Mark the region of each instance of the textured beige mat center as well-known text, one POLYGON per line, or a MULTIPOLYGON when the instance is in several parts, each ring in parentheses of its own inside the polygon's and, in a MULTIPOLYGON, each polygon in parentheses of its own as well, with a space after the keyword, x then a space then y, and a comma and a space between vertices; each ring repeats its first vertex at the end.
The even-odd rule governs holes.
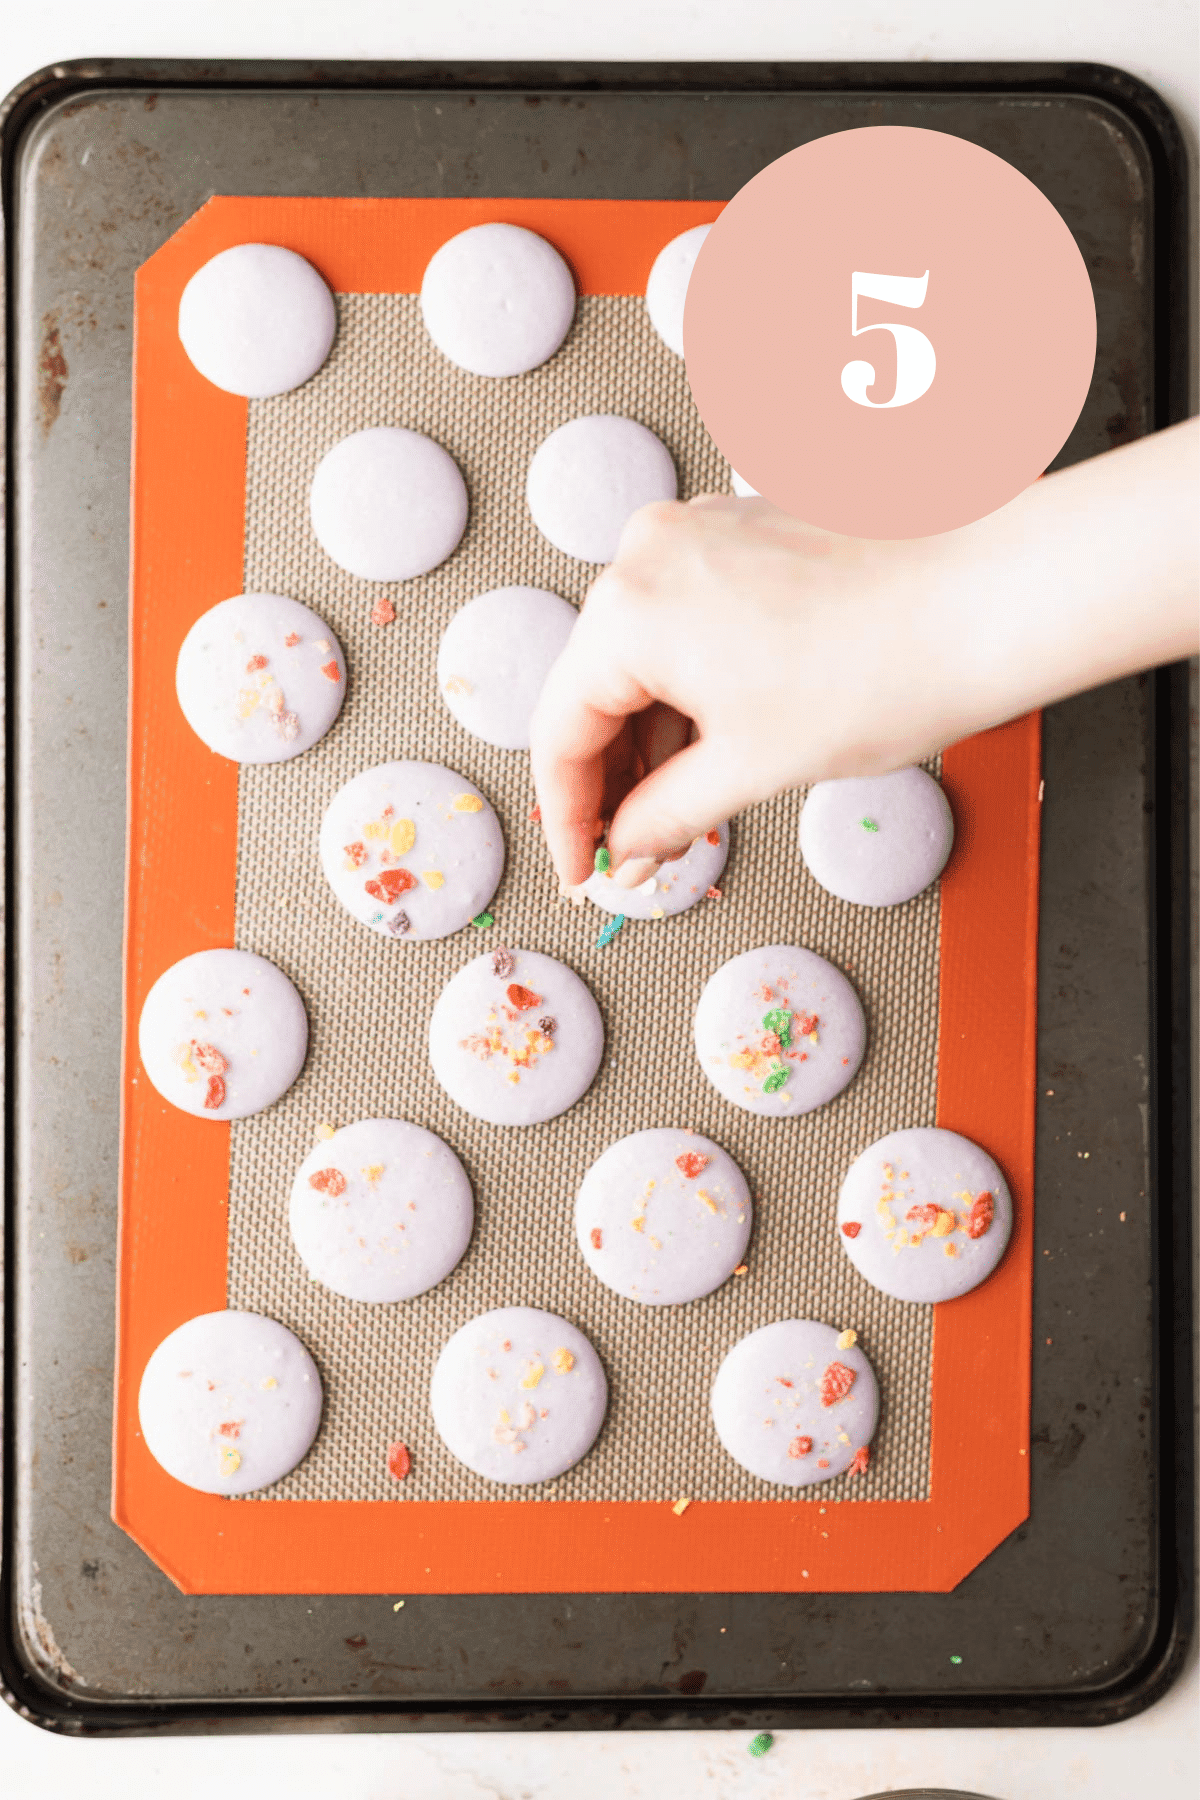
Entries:
POLYGON ((734 823, 722 897, 663 922, 629 923, 608 949, 594 947, 604 915, 559 900, 532 807, 528 755, 485 746, 457 725, 437 692, 434 668, 439 637, 456 609, 482 590, 515 582, 547 587, 578 603, 597 571, 557 553, 535 530, 522 497, 530 457, 548 432, 580 412, 623 412, 656 431, 675 456, 682 496, 728 488, 728 469, 696 416, 680 361, 656 339, 640 297, 584 297, 564 349, 533 374, 499 382, 459 372, 431 346, 415 295, 341 295, 339 337, 326 368, 298 392, 249 405, 244 589, 285 593, 314 607, 339 635, 350 663, 349 695, 339 724, 299 760, 240 769, 236 945, 269 956, 297 983, 310 1013, 310 1058, 300 1081, 275 1107, 232 1126, 228 1302, 287 1323, 313 1351, 326 1385, 325 1421, 311 1455, 266 1498, 349 1499, 712 1500, 796 1497, 741 1470, 718 1444, 707 1393, 721 1358, 740 1336, 779 1317, 812 1317, 855 1328, 880 1380, 882 1415, 867 1475, 808 1491, 823 1498, 922 1499, 928 1496, 932 1308, 890 1300, 862 1282, 832 1229, 838 1185, 852 1158, 886 1130, 936 1122, 939 890, 879 912, 833 899, 808 876, 797 851, 799 793, 752 809, 734 823), (462 1263, 437 1289, 413 1301, 377 1306, 340 1299, 308 1278, 287 1232, 291 1178, 325 1121, 338 1127, 367 1116, 404 1116, 440 1134, 463 1159, 476 1193, 476 1234, 462 1263), (364 766, 404 756, 445 763, 479 784, 505 828, 508 863, 492 908, 496 927, 422 944, 389 943, 348 918, 325 883, 315 851, 319 821, 335 789, 364 766), (573 1199, 588 1165, 614 1139, 636 1128, 687 1125, 721 1142, 745 1171, 756 1205, 747 1272, 707 1298, 679 1307, 640 1307, 592 1278, 574 1245, 573 1199), (439 1348, 468 1317, 499 1304, 529 1304, 565 1314, 593 1340, 610 1376, 610 1414, 592 1453, 549 1487, 499 1488, 461 1467, 440 1444, 426 1398, 439 1348), (589 1094, 563 1117, 526 1129, 492 1127, 466 1117, 433 1080, 425 1049, 429 1013, 444 983, 469 958, 501 943, 544 951, 576 968, 598 999, 608 1032, 604 1064, 589 1094), (725 1103, 703 1075, 690 1041, 695 1002, 711 970, 743 949, 780 940, 801 943, 834 961, 855 983, 868 1016, 869 1048, 861 1074, 831 1106, 792 1120, 759 1119, 725 1103), (458 552, 431 575, 388 589, 340 572, 315 542, 306 501, 316 461, 348 431, 390 423, 426 431, 454 455, 469 485, 472 518, 458 552), (400 1485, 386 1472, 387 1445, 399 1437, 412 1449, 413 1473, 400 1485), (395 623, 372 625, 371 604, 384 591, 396 602, 395 623))

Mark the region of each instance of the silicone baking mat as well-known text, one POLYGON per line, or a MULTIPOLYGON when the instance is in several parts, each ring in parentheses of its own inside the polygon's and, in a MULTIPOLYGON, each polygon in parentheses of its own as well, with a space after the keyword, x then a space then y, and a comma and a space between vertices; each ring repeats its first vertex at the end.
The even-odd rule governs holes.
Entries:
POLYGON ((795 848, 800 795, 785 796, 736 820, 722 897, 662 925, 630 925, 606 951, 595 948, 598 914, 559 902, 535 824, 526 756, 492 750, 460 731, 435 691, 437 639, 455 608, 483 588, 526 580, 580 600, 595 571, 558 554, 535 532, 523 503, 524 468, 545 433, 580 411, 627 412, 660 433, 675 457, 683 495, 727 486, 727 469, 694 414, 680 362, 657 342, 640 298, 652 257, 670 236, 717 213, 710 203, 214 200, 140 270, 137 289, 129 883, 115 1515, 182 1586, 200 1591, 947 1588, 1026 1513, 1038 771, 1038 721, 1026 720, 949 751, 943 769, 959 839, 944 881, 908 906, 877 913, 833 901, 806 876, 795 848), (408 1116, 440 1132, 466 1161, 477 1197, 477 1234, 461 1267, 431 1295, 395 1308, 346 1303, 307 1280, 287 1238, 286 1192, 318 1126, 378 1113, 408 1116), (327 1390, 323 1429, 305 1464, 261 1498, 237 1506, 180 1488, 154 1466, 136 1432, 136 1387, 148 1350, 183 1317, 228 1302, 280 1317, 315 1352, 327 1390), (490 931, 417 947, 386 944, 350 922, 325 887, 312 846, 328 797, 356 769, 401 754, 448 762, 487 791, 503 822, 509 856, 490 931), (571 1203, 587 1163, 625 1130, 687 1123, 725 1143, 746 1171, 758 1205, 747 1274, 691 1307, 647 1310, 622 1301, 588 1277, 573 1246, 571 1203), (611 1413, 593 1453, 551 1487, 502 1494, 449 1458, 433 1430, 424 1396, 436 1351, 464 1318, 506 1301, 542 1305, 571 1316, 595 1341, 611 1377, 611 1413), (461 961, 500 940, 559 954, 587 979, 605 1014, 608 1054, 593 1091, 565 1117, 520 1133, 469 1122, 431 1080, 422 1046, 431 1001, 461 961), (852 1157, 888 1128, 937 1121, 976 1136, 1006 1167, 1018 1213, 1013 1243, 998 1275, 975 1294, 936 1310, 888 1301, 857 1278, 831 1230, 837 1183, 852 1157), (805 942, 845 968, 865 1000, 871 1048, 859 1079, 830 1108, 794 1121, 755 1120, 722 1102, 701 1075, 688 1041, 695 998, 712 967, 755 942, 805 942), (136 1020, 146 988, 180 954, 231 940, 278 961, 304 993, 313 1032, 306 1073, 278 1106, 231 1127, 192 1120, 161 1103, 136 1064, 136 1020), (295 762, 239 770, 206 752, 178 717, 172 678, 177 645, 195 616, 228 592, 280 590, 315 606, 341 636, 352 673, 344 716, 319 747, 295 762), (782 1315, 854 1325, 880 1377, 884 1412, 866 1477, 794 1493, 754 1481, 719 1449, 706 1397, 719 1358, 745 1332, 782 1315), (319 551, 307 520, 307 487, 318 457, 348 431, 384 421, 426 429, 456 457, 471 491, 471 524, 457 553, 430 576, 387 591, 345 576, 319 551), (323 372, 295 394, 248 405, 207 386, 184 358, 173 327, 182 283, 216 249, 257 236, 307 254, 339 294, 339 340, 323 372), (415 293, 428 254, 457 229, 496 216, 543 231, 572 261, 582 297, 574 330, 551 364, 514 382, 490 383, 451 368, 424 334, 415 293), (414 1471, 402 1488, 386 1474, 386 1445, 399 1435, 413 1448, 414 1471), (380 590, 397 602, 394 624, 370 622, 380 590))

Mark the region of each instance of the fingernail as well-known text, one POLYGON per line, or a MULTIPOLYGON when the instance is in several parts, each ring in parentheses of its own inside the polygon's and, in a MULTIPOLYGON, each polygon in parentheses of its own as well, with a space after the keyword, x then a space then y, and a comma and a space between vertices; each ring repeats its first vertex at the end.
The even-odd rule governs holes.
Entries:
POLYGON ((622 862, 613 874, 614 884, 626 891, 630 891, 639 887, 656 874, 659 865, 657 860, 645 857, 631 857, 622 862))

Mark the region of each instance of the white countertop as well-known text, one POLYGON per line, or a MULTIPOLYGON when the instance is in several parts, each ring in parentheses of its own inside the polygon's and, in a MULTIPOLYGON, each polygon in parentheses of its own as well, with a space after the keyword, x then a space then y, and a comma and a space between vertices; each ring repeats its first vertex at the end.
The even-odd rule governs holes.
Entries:
MULTIPOLYGON (((1194 1651, 1183 1677, 1159 1704, 1134 1720, 1101 1729, 787 1732, 760 1761, 747 1755, 748 1732, 529 1734, 326 1735, 78 1742, 43 1734, 0 1705, 0 1759, 4 1794, 45 1800, 125 1800, 138 1792, 194 1800, 261 1787, 288 1800, 324 1800, 332 1788, 354 1800, 625 1800, 645 1796, 718 1800, 852 1800, 881 1791, 939 1783, 1003 1800, 1194 1800, 1200 1778, 1200 1664, 1194 1651)), ((1000 9, 957 0, 610 0, 594 8, 573 0, 336 0, 204 0, 200 7, 159 0, 65 0, 44 7, 9 2, 0 39, 0 96, 42 65, 90 56, 161 56, 639 60, 1068 60, 1113 63, 1148 81, 1172 105, 1186 137, 1196 198, 1199 0, 1010 0, 1000 9)))

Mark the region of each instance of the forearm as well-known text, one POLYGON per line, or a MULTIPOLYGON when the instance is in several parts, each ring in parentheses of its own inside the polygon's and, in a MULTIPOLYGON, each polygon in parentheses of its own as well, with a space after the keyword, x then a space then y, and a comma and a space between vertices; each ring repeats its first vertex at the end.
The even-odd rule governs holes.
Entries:
POLYGON ((1191 421, 1047 478, 991 517, 948 537, 930 566, 930 586, 919 612, 925 636, 930 705, 928 733, 944 742, 1128 673, 1196 653, 1200 621, 1196 573, 1197 487, 1200 421, 1191 421))

